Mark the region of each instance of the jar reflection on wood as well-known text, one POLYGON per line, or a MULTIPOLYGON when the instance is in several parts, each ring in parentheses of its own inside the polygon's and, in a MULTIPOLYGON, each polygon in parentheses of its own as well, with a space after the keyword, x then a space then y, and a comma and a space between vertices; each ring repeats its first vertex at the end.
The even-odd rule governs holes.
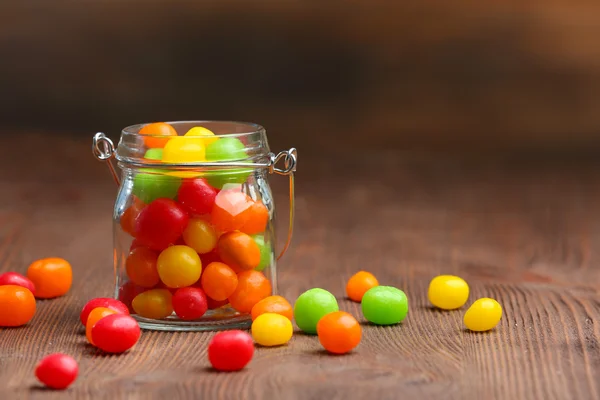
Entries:
POLYGON ((94 135, 93 153, 100 160, 106 161, 119 188, 113 214, 115 287, 114 296, 125 303, 142 328, 160 330, 218 330, 250 327, 250 310, 258 301, 277 292, 277 260, 289 246, 293 227, 294 183, 297 155, 295 148, 276 154, 270 152, 265 130, 258 125, 247 123, 211 121, 184 121, 135 125, 123 129, 116 151, 111 140, 102 133, 94 135), (287 242, 278 257, 275 248, 275 204, 267 177, 273 173, 288 175, 290 182, 290 222, 287 242), (114 156, 122 173, 117 173, 111 161, 114 156))

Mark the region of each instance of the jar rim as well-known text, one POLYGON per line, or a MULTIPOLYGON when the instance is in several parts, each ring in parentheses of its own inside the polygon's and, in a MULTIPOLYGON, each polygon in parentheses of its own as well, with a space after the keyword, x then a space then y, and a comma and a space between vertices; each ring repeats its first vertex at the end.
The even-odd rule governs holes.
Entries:
MULTIPOLYGON (((250 128, 242 132, 233 132, 217 133, 213 131, 215 137, 222 138, 241 138, 257 134, 265 134, 266 132, 264 127, 256 123, 243 121, 223 120, 178 120, 174 121, 163 121, 145 122, 128 126, 122 129, 122 135, 131 135, 132 137, 157 138, 165 137, 162 135, 156 135, 140 134, 139 131, 145 126, 155 123, 163 123, 168 124, 175 128, 182 125, 191 125, 198 126, 218 124, 250 128)), ((183 133, 179 137, 185 137, 183 133)), ((190 136, 190 138, 194 138, 194 136, 190 136)))
POLYGON ((177 121, 167 121, 161 122, 171 126, 175 131, 176 135, 160 135, 140 134, 139 130, 153 122, 133 125, 123 128, 119 143, 117 147, 115 156, 118 162, 128 165, 137 166, 176 168, 221 168, 247 166, 249 162, 259 167, 266 166, 270 158, 270 151, 265 128, 256 123, 219 120, 181 120, 177 121), (152 148, 163 148, 165 143, 173 139, 196 141, 202 136, 194 135, 184 136, 189 130, 196 127, 202 127, 210 130, 216 139, 237 139, 244 147, 243 156, 235 159, 217 160, 212 161, 208 160, 188 162, 169 162, 145 157, 146 151, 152 148), (148 142, 154 138, 161 142, 165 141, 162 146, 148 146, 148 142))

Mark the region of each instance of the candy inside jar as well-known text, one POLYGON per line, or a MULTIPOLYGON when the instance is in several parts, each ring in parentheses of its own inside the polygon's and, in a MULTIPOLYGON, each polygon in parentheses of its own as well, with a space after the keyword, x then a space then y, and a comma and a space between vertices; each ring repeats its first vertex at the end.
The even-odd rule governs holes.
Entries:
POLYGON ((100 160, 107 160, 119 188, 113 216, 114 224, 115 297, 125 303, 142 328, 162 330, 209 330, 247 328, 251 323, 250 313, 254 305, 269 296, 277 294, 275 239, 275 207, 267 175, 272 172, 290 176, 290 228, 285 250, 291 237, 293 217, 293 178, 297 157, 295 149, 275 155, 270 152, 264 128, 254 124, 210 121, 138 124, 123 130, 116 152, 110 140, 100 133, 94 137, 94 153, 100 160), (120 179, 109 161, 114 155, 122 171, 120 179), (281 159, 284 165, 280 169, 276 165, 281 159))

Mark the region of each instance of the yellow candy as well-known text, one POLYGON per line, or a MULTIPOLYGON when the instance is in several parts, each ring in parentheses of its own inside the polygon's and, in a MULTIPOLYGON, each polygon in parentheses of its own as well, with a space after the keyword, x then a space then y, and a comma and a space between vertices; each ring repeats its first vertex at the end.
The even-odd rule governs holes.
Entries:
POLYGON ((216 246, 218 238, 217 234, 212 226, 207 222, 199 218, 192 218, 183 233, 183 237, 186 244, 200 254, 206 254, 213 250, 216 246))
POLYGON ((162 319, 168 317, 173 313, 172 300, 172 295, 170 291, 166 289, 154 289, 143 292, 135 297, 132 302, 132 307, 137 314, 143 317, 151 319, 162 319))
POLYGON ((496 300, 489 298, 483 298, 476 300, 466 312, 464 316, 464 323, 468 329, 478 332, 487 331, 495 327, 499 322, 502 316, 502 307, 496 300))
MULTIPOLYGON (((192 137, 179 136, 169 139, 163 150, 162 161, 165 163, 195 163, 205 161, 205 150, 206 148, 203 139, 192 137)), ((168 172, 169 175, 186 178, 192 178, 200 175, 200 172, 190 171, 179 171, 175 172, 168 172)))
POLYGON ((259 344, 263 346, 276 346, 286 344, 291 339, 293 332, 293 327, 291 321, 283 315, 272 313, 264 313, 259 316, 253 321, 251 329, 254 340, 259 344))
POLYGON ((469 294, 469 286, 462 278, 450 275, 441 275, 434 278, 430 283, 428 293, 429 301, 435 306, 442 309, 449 310, 460 308, 467 302, 469 294))
POLYGON ((205 147, 218 140, 218 139, 212 131, 206 128, 202 127, 194 127, 189 130, 184 136, 200 136, 205 137, 202 139, 205 146, 205 147))

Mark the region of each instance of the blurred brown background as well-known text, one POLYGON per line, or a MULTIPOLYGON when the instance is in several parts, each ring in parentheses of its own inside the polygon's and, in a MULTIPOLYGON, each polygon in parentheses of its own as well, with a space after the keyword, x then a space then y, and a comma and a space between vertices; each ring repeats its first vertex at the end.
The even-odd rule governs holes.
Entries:
POLYGON ((0 7, 0 129, 4 134, 37 131, 88 135, 102 129, 116 139, 121 127, 140 122, 183 119, 231 119, 258 122, 267 128, 273 148, 294 145, 305 151, 330 146, 359 149, 371 147, 466 149, 494 148, 557 149, 594 149, 600 142, 600 7, 599 1, 527 1, 480 2, 304 1, 272 1, 59 0, 32 2, 3 1, 0 7))

